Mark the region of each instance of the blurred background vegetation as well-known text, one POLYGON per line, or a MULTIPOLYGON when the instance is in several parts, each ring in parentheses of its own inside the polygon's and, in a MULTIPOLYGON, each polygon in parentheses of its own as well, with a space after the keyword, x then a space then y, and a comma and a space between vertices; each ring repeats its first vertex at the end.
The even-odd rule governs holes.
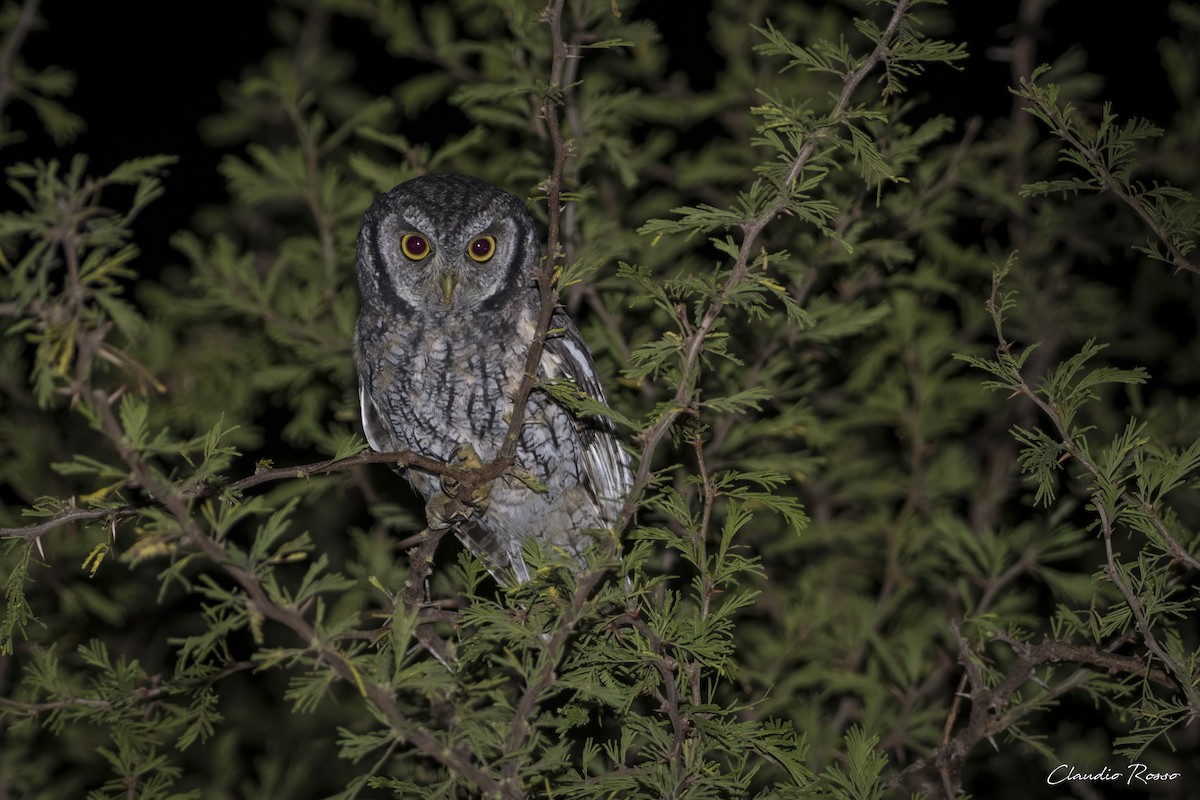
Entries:
POLYGON ((628 0, 289 1, 212 8, 190 20, 170 4, 145 4, 125 19, 101 3, 81 10, 27 0, 0 9, 0 161, 8 177, 0 209, 0 582, 0 798, 617 797, 1186 797, 1200 781, 1197 586, 1200 551, 1200 260, 1193 249, 1200 224, 1200 7, 1149 3, 1132 21, 1081 30, 1088 3, 779 2, 639 3, 628 0), (360 217, 374 194, 428 171, 471 173, 528 199, 536 217, 561 223, 562 301, 581 323, 641 478, 620 564, 570 576, 547 568, 532 585, 506 592, 448 538, 436 550, 425 605, 404 585, 425 519, 406 483, 363 451, 350 344, 358 300, 352 261, 360 217), (1060 767, 1124 777, 1057 782, 1060 767), (457 655, 446 667, 427 651, 432 636, 457 655))

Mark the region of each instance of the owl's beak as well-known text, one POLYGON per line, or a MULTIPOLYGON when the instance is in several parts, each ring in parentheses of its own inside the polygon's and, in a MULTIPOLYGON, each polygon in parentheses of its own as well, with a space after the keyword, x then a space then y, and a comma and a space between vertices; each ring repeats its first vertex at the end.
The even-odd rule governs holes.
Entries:
POLYGON ((452 295, 457 284, 458 276, 454 271, 448 270, 441 274, 439 281, 439 285, 442 290, 444 305, 449 306, 451 301, 452 295))

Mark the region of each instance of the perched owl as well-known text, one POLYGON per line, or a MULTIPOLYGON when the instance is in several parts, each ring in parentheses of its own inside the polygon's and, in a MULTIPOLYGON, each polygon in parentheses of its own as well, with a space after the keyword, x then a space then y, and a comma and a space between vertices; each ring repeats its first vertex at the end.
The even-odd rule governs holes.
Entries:
MULTIPOLYGON (((407 450, 448 462, 475 458, 488 463, 502 445, 541 309, 535 277, 539 259, 539 237, 533 218, 519 199, 475 178, 456 175, 429 175, 410 180, 377 197, 365 215, 357 244, 357 273, 363 302, 356 328, 356 353, 363 427, 370 446, 380 452, 407 450)), ((586 530, 613 526, 632 483, 627 454, 620 447, 610 420, 593 416, 578 418, 545 392, 535 389, 528 399, 512 472, 494 481, 488 497, 465 524, 457 526, 459 537, 502 582, 526 582, 530 575, 520 552, 529 537, 580 558, 589 540, 586 530)), ((540 362, 541 377, 571 379, 582 392, 603 403, 604 396, 589 349, 567 313, 555 310, 540 362)), ((413 468, 407 478, 426 500, 431 517, 445 493, 438 476, 413 468)))

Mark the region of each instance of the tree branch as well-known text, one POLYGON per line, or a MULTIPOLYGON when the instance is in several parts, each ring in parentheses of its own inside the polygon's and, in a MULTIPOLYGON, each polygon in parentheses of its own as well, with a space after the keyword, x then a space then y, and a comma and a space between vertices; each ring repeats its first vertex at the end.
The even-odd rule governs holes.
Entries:
POLYGON ((0 52, 0 115, 2 115, 13 90, 12 79, 12 69, 18 53, 35 21, 40 0, 24 0, 18 20, 0 52))
POLYGON ((418 536, 418 543, 407 551, 410 563, 410 568, 405 583, 402 599, 406 612, 417 620, 414 633, 421 645, 449 669, 454 660, 452 652, 447 644, 436 632, 430 624, 420 622, 420 612, 425 600, 425 584, 432 570, 433 555, 442 539, 450 529, 446 528, 435 529, 425 528, 418 536))
POLYGON ((248 601, 259 614, 290 629, 317 658, 318 662, 329 664, 340 679, 358 688, 359 692, 377 708, 398 738, 413 745, 422 753, 472 783, 480 793, 510 800, 520 800, 521 794, 505 789, 467 752, 440 739, 432 732, 412 721, 400 711, 391 688, 375 682, 362 674, 342 651, 321 641, 316 630, 299 609, 277 603, 269 597, 263 585, 252 571, 231 561, 224 545, 206 534, 193 520, 188 510, 186 500, 169 484, 160 483, 140 456, 127 442, 125 433, 111 407, 110 400, 103 392, 93 391, 91 398, 101 431, 118 452, 144 490, 156 498, 175 520, 186 540, 222 569, 245 591, 248 601))
POLYGON ((552 169, 545 187, 548 219, 547 245, 537 278, 540 301, 540 315, 534 337, 527 352, 524 377, 514 396, 512 414, 504 442, 492 464, 507 462, 495 475, 488 473, 482 480, 494 479, 512 463, 525 415, 527 401, 537 381, 545 339, 552 316, 558 304, 558 289, 554 282, 555 264, 560 250, 561 228, 561 190, 568 149, 562 135, 558 113, 561 95, 569 90, 563 85, 563 74, 567 56, 567 47, 562 35, 562 20, 563 0, 553 0, 543 13, 542 20, 550 26, 552 57, 549 88, 539 112, 549 131, 552 148, 552 169))
POLYGON ((1112 546, 1112 527, 1101 497, 1097 494, 1092 496, 1092 503, 1099 517, 1106 555, 1105 576, 1119 589, 1129 608, 1135 623, 1136 628, 1149 650, 1162 661, 1186 697, 1191 714, 1195 717, 1200 717, 1200 698, 1189 670, 1160 645, 1149 624, 1140 600, 1125 581, 1116 562, 1112 546))
POLYGON ((886 786, 892 788, 915 781, 921 787, 939 786, 949 798, 957 795, 961 788, 962 770, 969 755, 979 743, 1001 734, 1038 708, 1083 684, 1091 674, 1088 670, 1077 670, 1055 685, 1046 687, 1044 693, 1028 701, 1010 705, 1019 691, 1032 677, 1037 666, 1058 663, 1081 663, 1105 669, 1109 674, 1120 673, 1147 677, 1164 686, 1177 691, 1179 685, 1165 672, 1150 667, 1139 658, 1115 655, 1095 647, 1054 640, 1029 645, 1002 635, 995 637, 1011 645, 1019 659, 995 686, 990 687, 957 621, 951 619, 950 630, 959 648, 959 663, 964 667, 964 682, 960 683, 941 744, 933 753, 912 763, 890 778, 886 786), (971 706, 966 723, 953 737, 949 735, 962 698, 969 699, 971 706))
MULTIPOLYGON (((210 685, 222 679, 239 672, 254 669, 257 665, 250 661, 234 661, 229 663, 217 673, 200 679, 189 679, 173 686, 169 683, 163 683, 161 674, 150 676, 149 685, 137 688, 124 698, 139 703, 157 699, 162 696, 171 694, 193 685, 210 685)), ((97 698, 77 697, 69 694, 62 699, 36 703, 24 702, 0 696, 0 710, 37 717, 43 714, 70 707, 85 707, 96 708, 112 714, 116 709, 113 702, 97 698)))
POLYGON ((525 419, 527 402, 538 381, 542 354, 551 319, 558 306, 559 294, 555 281, 555 265, 561 249, 562 206, 561 193, 568 148, 561 131, 558 108, 567 89, 564 83, 564 70, 568 56, 566 44, 562 36, 562 20, 563 0, 553 0, 542 13, 542 20, 549 25, 552 43, 552 58, 549 85, 546 95, 538 111, 538 116, 546 125, 552 145, 552 168, 544 187, 547 203, 548 223, 547 243, 543 259, 536 273, 540 310, 533 337, 526 354, 523 379, 513 396, 509 425, 501 446, 491 461, 479 467, 460 471, 455 477, 460 478, 452 496, 453 508, 469 515, 471 495, 480 487, 506 473, 515 464, 515 453, 525 419))
MULTIPOLYGON (((1073 436, 1057 408, 1041 396, 1029 385, 1021 371, 1014 367, 1011 371, 1011 378, 1015 391, 1031 400, 1051 421, 1059 436, 1059 444, 1065 453, 1069 455, 1097 480, 1103 479, 1102 471, 1075 441, 1073 436)), ((1145 515, 1158 534, 1162 537, 1171 556, 1186 564, 1193 569, 1200 570, 1200 561, 1185 548, 1167 528, 1157 508, 1126 491, 1122 491, 1119 498, 1145 515)), ((993 278, 992 290, 985 307, 992 313, 998 345, 997 353, 1009 363, 1013 363, 1012 344, 1004 336, 1002 326, 1003 320, 998 299, 1001 283, 1000 274, 993 278)))
POLYGON ((685 338, 679 385, 674 398, 675 408, 667 410, 651 428, 643 434, 643 451, 630 495, 621 514, 625 525, 631 520, 637 505, 637 497, 649 480, 654 453, 676 419, 692 406, 692 387, 705 341, 737 287, 748 273, 754 254, 758 252, 760 236, 771 221, 785 211, 791 198, 790 190, 828 132, 841 123, 849 110, 851 97, 863 81, 886 57, 892 39, 897 33, 911 0, 898 0, 887 25, 870 55, 854 70, 845 77, 842 90, 829 117, 834 121, 813 131, 791 162, 785 181, 785 192, 761 213, 742 224, 743 237, 735 262, 716 297, 709 303, 700 322, 685 338))
POLYGON ((558 666, 565 651, 566 643, 587 611, 593 591, 610 569, 606 564, 579 576, 568 606, 563 615, 541 649, 543 659, 534 676, 527 684, 514 710, 513 718, 500 760, 504 763, 503 772, 503 789, 516 793, 520 798, 525 796, 519 785, 519 777, 522 765, 516 755, 520 753, 533 729, 530 722, 539 701, 556 683, 558 666))
MULTIPOLYGON (((294 466, 257 469, 254 474, 230 483, 213 483, 194 486, 182 491, 175 490, 180 497, 188 500, 230 493, 238 495, 249 489, 266 483, 294 479, 307 479, 314 476, 332 474, 362 465, 383 463, 398 467, 415 467, 425 471, 462 481, 472 473, 470 469, 447 463, 408 451, 386 453, 364 452, 339 460, 327 460, 294 466)), ((137 514, 149 508, 164 507, 159 495, 152 494, 144 501, 115 507, 84 509, 71 506, 43 522, 24 527, 0 528, 0 537, 34 539, 58 527, 78 521, 102 519, 114 522, 137 514)))
MULTIPOLYGON (((1094 173, 1101 191, 1108 191, 1132 209, 1135 213, 1166 248, 1170 256, 1170 261, 1177 271, 1184 270, 1200 275, 1200 266, 1190 261, 1172 239, 1168 231, 1158 223, 1143 204, 1140 194, 1128 192, 1106 166, 1103 153, 1081 141, 1068 127, 1057 122, 1059 109, 1045 101, 1040 95, 1031 92, 1032 98, 1045 120, 1049 122, 1054 133, 1066 144, 1084 156, 1094 173)), ((1021 82, 1028 87, 1028 81, 1021 82)))

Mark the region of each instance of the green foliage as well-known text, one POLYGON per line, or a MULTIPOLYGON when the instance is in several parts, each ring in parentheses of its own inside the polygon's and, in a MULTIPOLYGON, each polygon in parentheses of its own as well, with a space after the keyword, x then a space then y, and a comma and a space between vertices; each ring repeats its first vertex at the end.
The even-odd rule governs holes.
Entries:
MULTIPOLYGON (((1120 756, 1200 781, 1188 759, 1200 710, 1195 594, 1200 522, 1200 337, 1169 318, 1194 311, 1195 167, 1200 12, 1174 3, 1179 32, 1161 48, 1178 118, 1121 123, 1073 54, 1019 82, 1011 124, 962 126, 925 87, 931 73, 972 68, 940 3, 865 2, 856 18, 829 4, 714 2, 709 25, 717 78, 705 89, 669 72, 667 41, 640 8, 604 0, 413 3, 315 0, 279 4, 270 15, 280 46, 225 93, 225 111, 202 123, 230 195, 171 237, 182 264, 147 264, 132 240, 135 219, 171 188, 169 155, 136 158, 97 175, 83 156, 7 166, 9 206, 0 216, 0 475, 4 609, 0 632, 0 794, 34 798, 338 797, 765 798, 1028 794, 1061 762, 1096 771, 1120 756), (413 464, 413 455, 367 453, 359 425, 351 342, 358 300, 353 267, 358 221, 375 193, 434 170, 471 173, 517 193, 557 235, 551 263, 559 291, 595 352, 611 409, 558 380, 537 385, 577 412, 607 414, 635 455, 636 485, 623 531, 599 532, 586 569, 531 544, 529 584, 498 587, 481 563, 425 527, 421 505, 388 466, 413 464), (326 33, 334 17, 396 60, 400 83, 373 97, 326 33), (434 141, 428 121, 452 120, 455 133, 434 141)), ((71 81, 12 61, 9 97, 32 103, 52 136, 64 141, 80 124, 56 103, 71 81)), ((0 14, 10 60, 32 22, 11 2, 0 14)), ((480 480, 488 465, 439 467, 448 483, 480 480)), ((0 146, 19 137, 1 112, 0 146)))
POLYGON ((24 132, 13 129, 6 112, 15 101, 30 107, 41 125, 58 145, 70 143, 84 128, 83 119, 68 110, 57 98, 69 97, 74 88, 75 76, 70 72, 54 66, 36 69, 25 63, 20 55, 21 47, 29 33, 39 22, 36 3, 8 1, 0 8, 0 74, 0 148, 25 140, 24 132))
POLYGON ((1156 182, 1148 188, 1135 177, 1139 168, 1138 149, 1146 140, 1163 136, 1163 129, 1145 119, 1132 119, 1119 126, 1110 103, 1104 103, 1101 120, 1095 127, 1082 118, 1070 102, 1060 103, 1060 87, 1052 82, 1041 86, 1036 82, 1051 69, 1044 64, 1022 83, 1016 94, 1030 102, 1026 110, 1048 125, 1067 146, 1060 153, 1061 160, 1081 169, 1087 176, 1038 181, 1022 187, 1022 196, 1039 196, 1053 192, 1108 191, 1130 206, 1146 224, 1153 236, 1143 245, 1134 245, 1136 249, 1152 258, 1192 272, 1200 272, 1200 267, 1187 257, 1195 249, 1200 231, 1200 199, 1188 191, 1156 182))

